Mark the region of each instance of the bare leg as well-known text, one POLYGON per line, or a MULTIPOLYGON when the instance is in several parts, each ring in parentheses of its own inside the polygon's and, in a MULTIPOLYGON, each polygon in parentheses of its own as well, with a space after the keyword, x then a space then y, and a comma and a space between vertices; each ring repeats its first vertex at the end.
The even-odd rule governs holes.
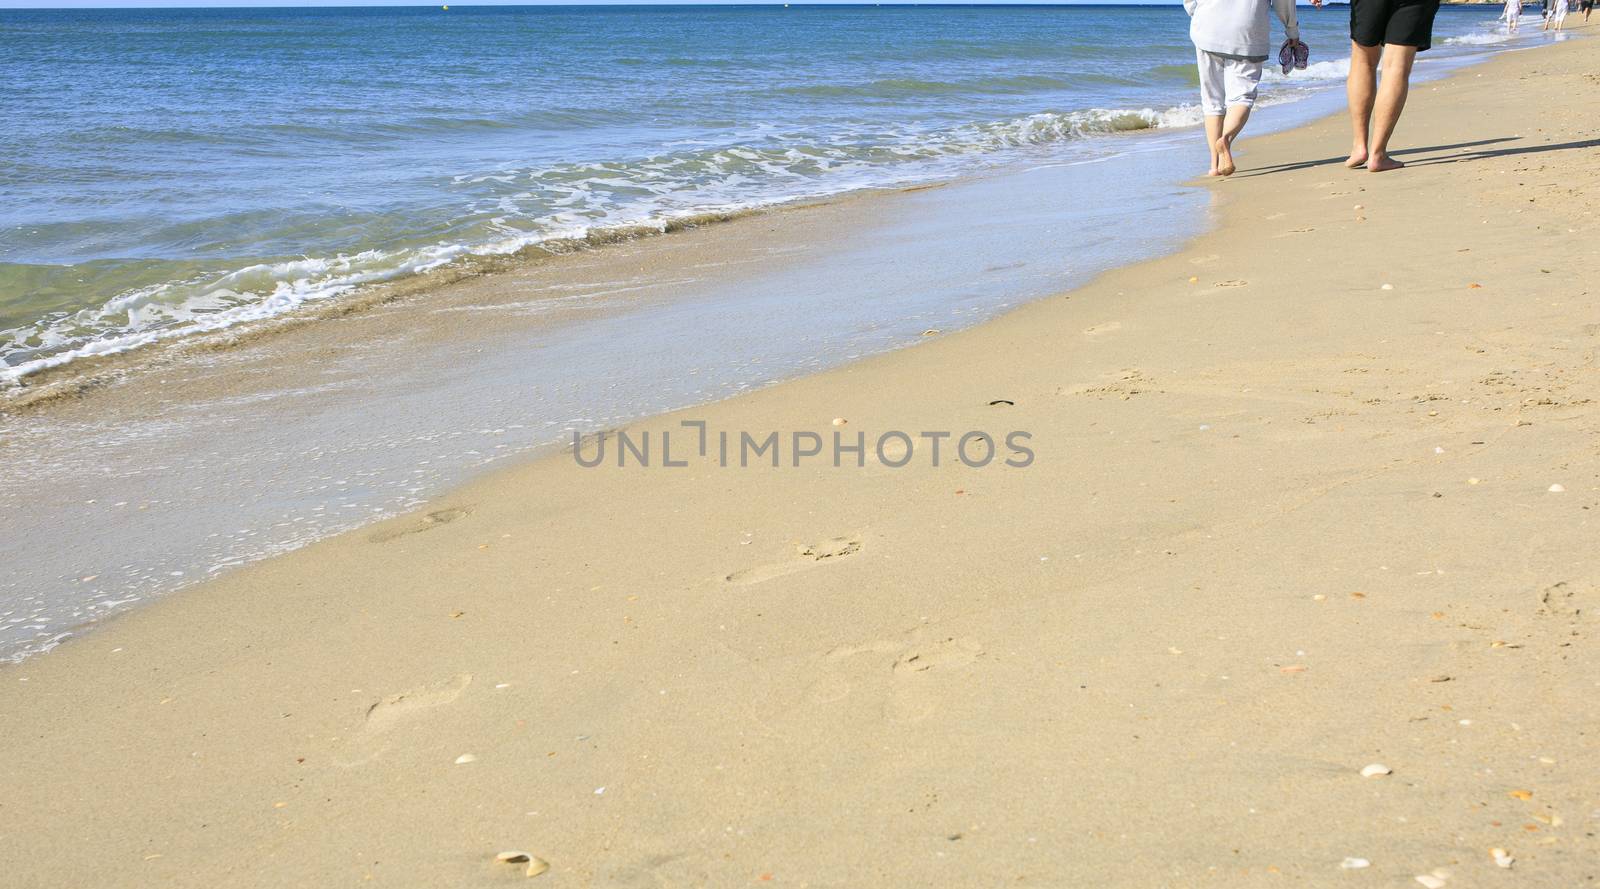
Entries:
POLYGON ((1372 119, 1372 137, 1367 168, 1374 173, 1401 168, 1404 164, 1391 158, 1387 151, 1389 141, 1401 115, 1408 96, 1410 75, 1417 51, 1415 47, 1388 45, 1383 50, 1383 76, 1374 107, 1372 119))
POLYGON ((1352 42, 1350 71, 1347 80, 1347 95, 1353 129, 1352 151, 1346 163, 1348 168, 1358 168, 1368 161, 1368 137, 1376 90, 1376 69, 1381 53, 1381 47, 1368 47, 1352 42))
POLYGON ((1231 144, 1242 130, 1250 115, 1251 105, 1229 105, 1222 123, 1222 132, 1213 143, 1217 159, 1217 173, 1222 176, 1231 176, 1236 169, 1231 153, 1231 144))
POLYGON ((1220 115, 1205 115, 1204 120, 1207 143, 1210 154, 1210 167, 1207 176, 1219 176, 1217 146, 1222 134, 1224 117, 1220 115))

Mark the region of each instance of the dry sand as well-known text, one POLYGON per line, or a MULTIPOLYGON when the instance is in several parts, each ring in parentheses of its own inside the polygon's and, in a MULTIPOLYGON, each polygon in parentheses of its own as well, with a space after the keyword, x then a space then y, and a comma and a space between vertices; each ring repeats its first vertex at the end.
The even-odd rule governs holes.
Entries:
POLYGON ((1380 176, 1343 170, 1344 119, 1245 143, 1237 178, 1216 186, 1219 227, 1177 255, 1122 270, 968 332, 634 428, 635 437, 698 418, 715 432, 1030 431, 1033 466, 931 467, 920 448, 909 466, 722 468, 696 457, 687 468, 581 468, 565 455, 504 471, 413 515, 280 557, 136 611, 54 652, 0 672, 0 881, 9 886, 454 886, 528 883, 523 864, 495 863, 496 852, 522 849, 551 863, 534 886, 1418 886, 1588 886, 1600 881, 1600 562, 1595 558, 1600 497, 1600 296, 1595 290, 1600 73, 1594 43, 1578 41, 1501 58, 1415 92, 1398 141, 1410 170, 1380 176))

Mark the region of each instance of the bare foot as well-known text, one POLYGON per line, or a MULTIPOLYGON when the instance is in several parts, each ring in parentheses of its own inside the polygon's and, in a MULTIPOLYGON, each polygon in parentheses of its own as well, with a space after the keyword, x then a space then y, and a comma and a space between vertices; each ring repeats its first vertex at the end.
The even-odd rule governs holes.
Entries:
POLYGON ((1233 174, 1236 169, 1231 153, 1231 147, 1225 138, 1219 138, 1216 143, 1217 161, 1217 175, 1225 177, 1233 174))
POLYGON ((1353 150, 1345 164, 1346 168, 1356 169, 1365 165, 1368 160, 1368 155, 1366 149, 1353 150))
POLYGON ((1214 166, 1205 174, 1207 178, 1208 177, 1217 177, 1221 175, 1218 169, 1214 166))
POLYGON ((1367 169, 1371 172, 1383 172, 1403 168, 1405 164, 1390 157, 1384 153, 1379 153, 1371 157, 1367 163, 1367 169))

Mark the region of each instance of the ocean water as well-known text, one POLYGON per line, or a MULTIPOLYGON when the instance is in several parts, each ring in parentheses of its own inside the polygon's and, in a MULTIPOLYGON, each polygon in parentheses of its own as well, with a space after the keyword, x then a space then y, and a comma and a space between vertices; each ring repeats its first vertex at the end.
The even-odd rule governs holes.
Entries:
MULTIPOLYGON (((950 179, 1017 162, 1067 160, 1138 131, 1195 126, 1199 121, 1186 16, 1177 5, 1026 7, 552 7, 32 11, 0 10, 0 306, 0 387, 21 385, 35 371, 79 358, 269 317, 360 287, 473 257, 569 247, 574 239, 660 230, 676 222, 857 190, 950 179)), ((1291 102, 1334 84, 1345 71, 1347 9, 1300 12, 1314 65, 1287 78, 1269 69, 1264 102, 1291 102)), ((1508 44, 1490 8, 1443 9, 1434 59, 1480 54, 1508 44)))

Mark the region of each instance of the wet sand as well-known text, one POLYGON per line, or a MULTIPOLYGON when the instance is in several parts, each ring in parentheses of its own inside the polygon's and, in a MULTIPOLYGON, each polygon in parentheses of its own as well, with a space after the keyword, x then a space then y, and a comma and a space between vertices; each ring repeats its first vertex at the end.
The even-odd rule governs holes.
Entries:
POLYGON ((1397 144, 1411 170, 1377 176, 1342 169, 1343 118, 1243 143, 1238 177, 1214 187, 1218 227, 1173 256, 1122 269, 978 327, 727 401, 630 425, 636 441, 703 420, 710 431, 780 432, 783 466, 738 468, 676 450, 689 466, 582 467, 565 454, 496 473, 412 514, 267 561, 132 612, 50 654, 1 671, 0 865, 9 885, 470 885, 526 882, 525 864, 496 863, 495 853, 520 849, 550 862, 535 885, 905 885, 1168 886, 1479 885, 1583 885, 1597 878, 1600 569, 1592 555, 1600 497, 1600 308, 1592 287, 1599 69, 1589 40, 1499 58, 1414 92, 1397 144), (919 432, 1029 432, 1027 468, 930 463, 919 432), (861 467, 788 461, 791 432, 878 437, 895 429, 914 437, 908 466, 891 446, 861 467))
POLYGON ((1090 141, 1068 155, 1104 163, 1036 163, 934 187, 870 193, 567 254, 441 270, 404 284, 381 286, 291 318, 65 368, 19 394, 30 402, 11 413, 0 402, 0 498, 27 517, 0 545, 0 664, 39 652, 117 612, 247 563, 414 508, 500 463, 555 449, 569 435, 711 401, 919 341, 923 330, 965 328, 1020 302, 1057 293, 1102 271, 1173 249, 1205 226, 1205 190, 1178 186, 1177 133, 1090 141), (1134 220, 1158 236, 1131 242, 1114 233, 1134 220), (1062 197, 1087 194, 1103 199, 1089 206, 1062 197))

